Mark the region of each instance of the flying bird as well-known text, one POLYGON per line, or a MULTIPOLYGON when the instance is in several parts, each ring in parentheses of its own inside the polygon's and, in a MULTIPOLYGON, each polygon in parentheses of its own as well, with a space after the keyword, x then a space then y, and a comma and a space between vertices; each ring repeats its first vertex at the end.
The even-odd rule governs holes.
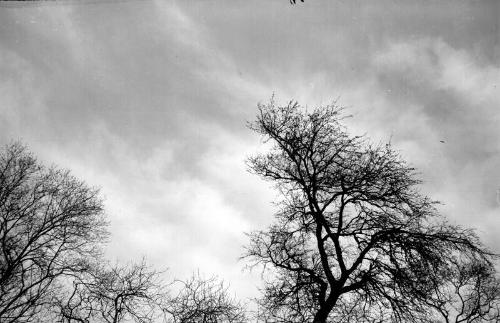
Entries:
POLYGON ((441 143, 445 143, 445 141, 441 140, 440 141, 441 143))

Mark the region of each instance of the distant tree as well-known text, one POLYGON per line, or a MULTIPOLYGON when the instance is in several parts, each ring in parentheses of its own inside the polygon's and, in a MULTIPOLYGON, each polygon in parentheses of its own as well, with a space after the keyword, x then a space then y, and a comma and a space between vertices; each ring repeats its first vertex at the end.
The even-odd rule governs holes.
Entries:
POLYGON ((172 318, 167 322, 178 323, 241 323, 246 321, 246 317, 244 307, 232 297, 230 296, 227 288, 222 281, 218 281, 216 277, 205 279, 198 274, 194 274, 192 277, 185 281, 176 281, 180 284, 178 294, 170 299, 165 308, 165 312, 172 318))
POLYGON ((103 323, 133 322, 144 323, 158 322, 163 316, 162 312, 163 304, 167 298, 165 287, 161 280, 161 273, 148 267, 143 260, 142 263, 119 266, 97 265, 76 279, 72 280, 72 288, 69 288, 66 295, 55 302, 53 306, 58 322, 103 323))
POLYGON ((21 144, 12 144, 0 151, 0 323, 33 321, 36 316, 50 301, 59 288, 62 277, 78 274, 88 269, 87 259, 97 257, 100 252, 100 244, 107 236, 104 223, 102 202, 98 195, 98 190, 87 186, 82 182, 71 176, 69 172, 52 167, 48 168, 42 165, 21 144))
POLYGON ((430 282, 435 270, 448 266, 457 255, 490 263, 491 254, 483 247, 473 231, 449 224, 438 215, 434 201, 418 192, 419 181, 414 170, 388 145, 372 145, 363 137, 349 135, 342 124, 344 118, 342 109, 335 105, 308 110, 293 102, 279 107, 273 100, 268 104, 259 106, 259 114, 249 127, 273 145, 269 151, 250 158, 247 163, 252 172, 274 183, 282 198, 278 204, 279 210, 275 215, 275 222, 266 230, 251 233, 245 257, 251 261, 251 265, 264 265, 267 279, 259 302, 261 314, 267 322, 342 322, 343 315, 360 315, 358 322, 415 322, 429 315, 431 310, 426 302, 433 297, 433 286, 430 282))

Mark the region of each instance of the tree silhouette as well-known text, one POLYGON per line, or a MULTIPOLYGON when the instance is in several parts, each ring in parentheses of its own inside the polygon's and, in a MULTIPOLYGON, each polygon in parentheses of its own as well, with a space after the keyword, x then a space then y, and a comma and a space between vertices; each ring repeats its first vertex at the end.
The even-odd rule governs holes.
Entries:
POLYGON ((435 310, 437 317, 447 323, 452 322, 463 322, 467 323, 480 322, 500 322, 500 281, 496 275, 495 268, 489 263, 479 260, 471 259, 467 260, 461 259, 456 259, 447 266, 441 269, 436 278, 434 293, 426 302, 435 310))
POLYGON ((161 280, 161 273, 148 267, 144 260, 140 263, 118 266, 96 265, 90 270, 72 281, 72 286, 66 295, 54 303, 57 320, 63 322, 95 323, 99 322, 108 323, 129 322, 150 323, 159 321, 162 317, 163 304, 167 298, 165 287, 161 280))
POLYGON ((342 321, 342 317, 360 315, 360 322, 414 322, 429 315, 431 310, 426 302, 434 296, 433 274, 440 268, 446 268, 457 255, 490 263, 490 254, 481 244, 473 231, 449 224, 437 213, 434 201, 418 192, 417 186, 420 182, 414 170, 388 145, 373 145, 364 137, 349 135, 342 124, 344 118, 342 109, 335 105, 308 110, 293 102, 279 107, 272 98, 269 104, 259 104, 258 118, 248 126, 272 146, 269 151, 249 158, 248 165, 252 172, 274 183, 282 198, 278 204, 279 210, 275 215, 275 222, 266 230, 251 233, 249 245, 244 256, 251 261, 252 266, 263 265, 267 277, 262 297, 259 302, 261 316, 268 322, 321 322, 342 321))
POLYGON ((107 237, 103 208, 96 189, 90 188, 70 175, 68 171, 44 167, 21 144, 13 144, 0 151, 0 322, 116 323, 121 322, 151 323, 156 322, 189 323, 198 322, 224 322, 231 323, 244 322, 246 318, 243 306, 228 294, 228 289, 214 277, 206 280, 197 275, 185 281, 175 281, 180 287, 176 296, 172 297, 167 288, 174 284, 163 284, 162 273, 150 267, 144 262, 112 266, 102 257, 101 248, 107 237))
POLYGON ((239 323, 246 322, 246 318, 245 311, 242 305, 229 295, 228 290, 222 281, 218 281, 216 277, 205 279, 198 274, 193 274, 192 277, 184 281, 176 281, 180 286, 178 294, 174 297, 170 298, 164 311, 172 317, 169 322, 176 323, 239 323))
POLYGON ((0 152, 0 322, 22 322, 31 321, 51 300, 55 293, 59 290, 61 279, 84 271, 88 269, 87 259, 99 256, 99 243, 106 239, 105 223, 103 216, 102 202, 98 196, 98 190, 90 188, 70 175, 68 171, 44 167, 20 144, 12 144, 0 152))

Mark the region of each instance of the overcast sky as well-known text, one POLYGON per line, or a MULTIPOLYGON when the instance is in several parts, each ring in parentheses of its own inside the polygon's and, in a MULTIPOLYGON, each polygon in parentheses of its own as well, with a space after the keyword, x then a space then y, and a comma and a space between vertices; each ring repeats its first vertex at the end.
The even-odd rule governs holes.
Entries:
POLYGON ((287 0, 230 0, 134 1, 64 0, 40 4, 0 3, 0 144, 21 139, 41 160, 67 168, 91 185, 102 187, 112 236, 107 252, 109 258, 124 261, 145 257, 156 266, 169 269, 169 275, 181 278, 198 269, 201 273, 221 275, 241 298, 257 295, 258 274, 242 271, 246 263, 238 260, 246 240, 244 232, 265 227, 272 219, 274 193, 269 184, 247 173, 244 158, 257 150, 261 142, 244 125, 255 116, 257 102, 266 102, 274 92, 279 103, 297 99, 302 105, 315 106, 337 101, 355 116, 348 121, 351 132, 391 142, 411 164, 418 168, 424 181, 422 191, 443 202, 439 210, 453 222, 475 227, 488 246, 500 253, 500 1, 394 0, 390 1, 310 0, 292 7, 287 0))

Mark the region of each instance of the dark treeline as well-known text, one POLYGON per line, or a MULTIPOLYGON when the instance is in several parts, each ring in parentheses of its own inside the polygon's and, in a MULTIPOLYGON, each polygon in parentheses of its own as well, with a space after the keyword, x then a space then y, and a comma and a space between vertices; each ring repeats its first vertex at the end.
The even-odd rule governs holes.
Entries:
POLYGON ((206 278, 194 273, 189 279, 166 282, 164 272, 152 267, 144 260, 135 263, 113 264, 104 258, 102 250, 109 237, 103 203, 98 190, 73 177, 69 171, 42 165, 22 144, 14 143, 0 150, 0 322, 110 322, 367 322, 498 322, 500 318, 500 283, 495 267, 496 256, 485 247, 472 230, 449 224, 436 208, 437 203, 417 190, 420 182, 416 173, 389 144, 374 144, 364 137, 350 135, 342 124, 345 114, 336 104, 309 110, 293 102, 281 106, 272 101, 259 106, 258 115, 248 126, 272 146, 267 152, 248 158, 250 171, 273 183, 281 196, 273 225, 251 234, 242 258, 252 267, 265 272, 262 293, 250 310, 230 294, 226 285, 216 277, 206 278))

